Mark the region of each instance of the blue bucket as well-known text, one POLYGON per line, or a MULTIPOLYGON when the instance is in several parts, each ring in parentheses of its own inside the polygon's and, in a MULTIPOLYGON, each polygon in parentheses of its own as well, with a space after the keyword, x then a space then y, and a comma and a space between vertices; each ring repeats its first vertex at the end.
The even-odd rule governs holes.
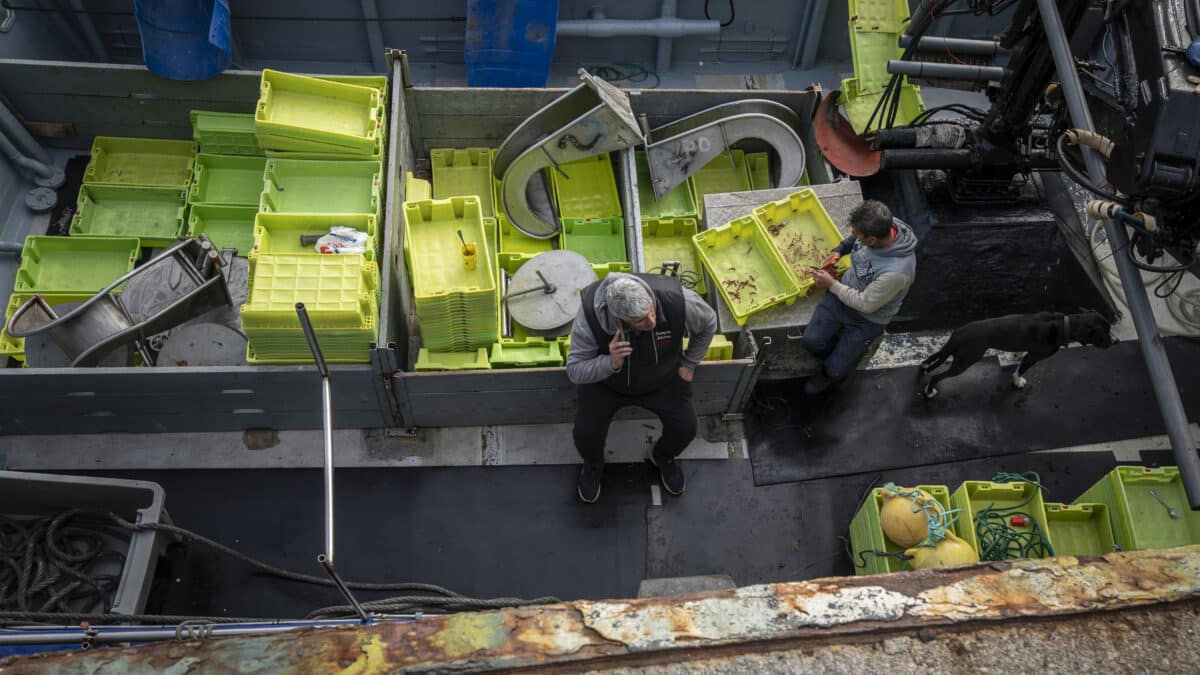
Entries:
POLYGON ((151 72, 163 77, 176 80, 204 80, 214 77, 229 66, 232 58, 231 45, 230 14, 227 0, 134 0, 135 15, 141 37, 145 64, 151 72))
POLYGON ((554 50, 559 0, 468 0, 468 6, 464 56, 469 86, 481 87, 542 87, 546 83, 554 50))

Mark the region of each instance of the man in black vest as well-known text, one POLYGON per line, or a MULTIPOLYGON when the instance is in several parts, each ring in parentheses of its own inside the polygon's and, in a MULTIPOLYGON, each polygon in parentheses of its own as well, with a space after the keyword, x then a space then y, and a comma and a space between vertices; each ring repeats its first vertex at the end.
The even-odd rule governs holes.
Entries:
POLYGON ((573 434, 576 447, 583 460, 576 489, 581 500, 590 504, 599 498, 608 426, 617 410, 626 406, 639 406, 659 416, 664 428, 649 460, 658 468, 664 489, 675 496, 685 491, 685 477, 676 459, 696 435, 696 416, 692 403, 692 379, 695 366, 703 359, 717 327, 715 311, 693 290, 683 288, 679 279, 662 275, 614 273, 582 290, 582 305, 572 327, 571 346, 566 368, 569 379, 578 386, 579 403, 573 434), (689 347, 684 351, 683 338, 690 335, 689 347))

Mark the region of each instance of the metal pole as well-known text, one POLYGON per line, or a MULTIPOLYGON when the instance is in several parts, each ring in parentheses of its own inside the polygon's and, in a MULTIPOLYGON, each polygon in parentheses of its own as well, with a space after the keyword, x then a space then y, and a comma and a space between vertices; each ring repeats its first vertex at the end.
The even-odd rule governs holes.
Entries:
POLYGON ((324 482, 325 502, 324 507, 325 529, 325 552, 327 558, 331 564, 334 559, 334 466, 332 436, 332 409, 330 380, 326 375, 322 380, 323 431, 324 451, 324 482))
MULTIPOLYGON (((965 55, 994 56, 1009 53, 997 41, 960 38, 938 37, 922 37, 918 44, 918 49, 922 51, 941 52, 949 51, 956 54, 965 55)), ((908 34, 901 34, 898 44, 902 48, 907 48, 912 42, 912 36, 908 34)))
MULTIPOLYGON (((1109 243, 1112 248, 1128 306, 1139 338, 1139 344, 1180 472, 1191 508, 1200 511, 1200 461, 1189 428, 1187 418, 1139 271, 1125 251, 1129 245, 1128 235, 1123 225, 1106 219, 1103 223, 1109 243)), ((1036 0, 1073 125, 1077 128, 1090 131, 1094 128, 1057 7, 1054 0, 1036 0)), ((1090 179, 1100 184, 1106 182, 1103 162, 1099 154, 1085 146, 1081 146, 1090 179)))
POLYGON ((371 618, 353 595, 334 567, 334 471, 332 433, 332 407, 329 369, 325 361, 312 325, 303 303, 296 303, 295 307, 301 327, 314 358, 315 363, 322 379, 322 413, 324 448, 324 507, 325 529, 325 552, 317 556, 317 560, 324 568, 336 587, 353 607, 363 624, 371 623, 371 618))
POLYGON ((820 44, 825 19, 829 4, 829 0, 813 0, 814 4, 804 40, 804 46, 799 66, 803 70, 813 69, 820 44))
POLYGON ((976 81, 999 81, 1003 76, 1004 68, 996 66, 982 66, 895 60, 889 60, 887 64, 887 71, 891 74, 896 74, 917 77, 928 77, 976 81))

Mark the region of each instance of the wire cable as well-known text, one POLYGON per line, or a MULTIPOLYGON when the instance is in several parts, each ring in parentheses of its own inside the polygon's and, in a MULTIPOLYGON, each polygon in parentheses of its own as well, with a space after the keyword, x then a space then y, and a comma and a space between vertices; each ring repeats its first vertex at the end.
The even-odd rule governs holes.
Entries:
POLYGON ((646 82, 653 78, 653 84, 649 84, 645 88, 657 88, 661 83, 661 79, 658 73, 637 63, 608 63, 604 64, 584 65, 584 67, 590 74, 610 82, 620 82, 625 81, 636 84, 646 82))
MULTIPOLYGON (((719 27, 727 27, 733 23, 736 15, 736 10, 734 0, 728 0, 729 10, 729 16, 728 20, 721 23, 719 27)), ((705 0, 704 10, 705 18, 709 20, 713 20, 710 14, 709 5, 710 7, 711 0, 705 0)))

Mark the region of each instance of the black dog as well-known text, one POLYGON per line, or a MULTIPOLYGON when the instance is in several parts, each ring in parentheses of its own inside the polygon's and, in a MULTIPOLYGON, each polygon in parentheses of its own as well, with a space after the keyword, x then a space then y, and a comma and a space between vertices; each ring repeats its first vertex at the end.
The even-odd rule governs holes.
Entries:
POLYGON ((1107 348, 1118 342, 1110 335, 1111 325, 1103 316, 1095 312, 1065 315, 1060 313, 1042 312, 1034 314, 1008 316, 977 321, 956 329, 942 348, 921 363, 922 373, 930 373, 951 358, 951 365, 945 370, 929 377, 921 390, 927 400, 939 394, 936 385, 942 379, 959 375, 980 359, 989 348, 1005 351, 1026 353, 1013 375, 1013 386, 1020 390, 1027 384, 1023 375, 1032 365, 1052 355, 1071 342, 1107 348))

